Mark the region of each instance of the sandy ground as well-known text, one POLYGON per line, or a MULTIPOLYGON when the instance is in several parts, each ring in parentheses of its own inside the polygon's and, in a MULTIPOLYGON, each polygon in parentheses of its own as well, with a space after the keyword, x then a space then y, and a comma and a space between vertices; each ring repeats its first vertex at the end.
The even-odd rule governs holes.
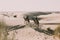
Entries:
MULTIPOLYGON (((27 27, 9 32, 9 35, 8 35, 8 40, 59 40, 58 38, 57 39, 53 38, 53 36, 50 36, 40 32, 36 31, 28 26, 27 27)), ((12 15, 9 13, 9 15, 11 17, 3 16, 3 15, 0 15, 0 21, 4 21, 6 24, 11 26, 11 25, 16 25, 19 24, 19 25, 24 25, 24 19, 22 17, 24 16, 22 14, 17 14, 16 12, 15 14, 12 15), (15 18, 12 16, 17 15, 17 18, 15 18)), ((46 28, 44 25, 43 29, 46 29, 48 27, 48 24, 46 28)), ((53 20, 53 18, 52 19, 53 21, 52 22, 55 22, 54 20, 55 20, 56 18, 53 20)), ((54 29, 52 26, 52 25, 49 26, 50 27, 54 29)), ((60 22, 60 20, 58 21, 59 17, 56 22, 58 21, 58 22, 60 22)), ((56 26, 53 25, 54 27, 56 26)), ((44 20, 46 20, 45 18, 44 20)), ((48 20, 50 20, 49 18, 48 20)), ((46 21, 49 22, 49 21, 46 21)), ((44 22, 42 21, 42 22, 44 22)), ((51 15, 50 15, 51 16, 51 15)), ((59 16, 60 16, 60 15, 59 16)), ((50 22, 51 22, 51 21, 50 22)))
POLYGON ((19 29, 14 31, 8 32, 11 34, 8 36, 10 40, 12 40, 12 38, 15 40, 60 40, 58 39, 53 38, 53 36, 50 36, 40 32, 36 31, 33 29, 29 27, 27 27, 25 28, 19 29))

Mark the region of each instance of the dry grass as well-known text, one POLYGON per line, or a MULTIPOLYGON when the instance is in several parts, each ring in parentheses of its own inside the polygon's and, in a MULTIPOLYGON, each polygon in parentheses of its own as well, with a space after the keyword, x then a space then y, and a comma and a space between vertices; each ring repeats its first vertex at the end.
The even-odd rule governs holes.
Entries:
POLYGON ((0 40, 7 40, 7 28, 5 23, 4 22, 0 22, 0 40))
POLYGON ((57 37, 60 39, 60 24, 55 30, 54 34, 54 38, 57 37))

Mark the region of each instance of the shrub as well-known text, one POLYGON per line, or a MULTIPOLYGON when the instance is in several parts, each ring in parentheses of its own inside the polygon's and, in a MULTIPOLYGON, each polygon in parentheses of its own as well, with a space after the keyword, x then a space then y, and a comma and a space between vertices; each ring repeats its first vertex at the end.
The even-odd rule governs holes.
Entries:
POLYGON ((0 22, 0 40, 7 40, 7 28, 5 23, 4 22, 0 22))
POLYGON ((60 25, 55 29, 54 33, 54 37, 56 37, 60 38, 60 25))

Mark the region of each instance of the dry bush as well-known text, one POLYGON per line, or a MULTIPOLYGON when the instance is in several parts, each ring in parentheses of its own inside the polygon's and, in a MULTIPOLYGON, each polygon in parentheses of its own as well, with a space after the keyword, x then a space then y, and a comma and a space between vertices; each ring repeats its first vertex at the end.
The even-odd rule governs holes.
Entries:
POLYGON ((60 38, 60 25, 55 29, 54 34, 54 39, 56 37, 60 38))
POLYGON ((0 22, 0 40, 7 40, 7 28, 5 23, 4 22, 0 22))

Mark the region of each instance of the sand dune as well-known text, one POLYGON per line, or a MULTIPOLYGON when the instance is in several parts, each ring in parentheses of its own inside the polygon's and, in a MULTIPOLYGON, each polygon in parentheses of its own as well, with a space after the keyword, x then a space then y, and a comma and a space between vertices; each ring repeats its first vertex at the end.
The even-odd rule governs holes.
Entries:
MULTIPOLYGON (((57 39, 53 38, 53 36, 50 36, 43 33, 34 30, 35 30, 26 25, 27 27, 9 32, 9 31, 8 40, 12 40, 13 39, 13 40, 60 40, 57 38, 57 39)), ((0 16, 0 21, 4 21, 8 26, 15 26, 15 25, 25 25, 25 22, 23 18, 24 15, 23 15, 24 13, 23 14, 19 12, 14 12, 12 13, 12 12, 8 12, 9 14, 7 14, 8 16, 5 16, 1 14, 0 16), (14 15, 18 16, 15 18, 14 15), (8 17, 8 16, 10 16, 8 17), (10 13, 11 13, 11 14, 10 13)), ((54 16, 51 14, 49 16, 48 15, 40 16, 40 17, 45 17, 43 19, 38 22, 43 23, 45 22, 45 23, 49 23, 49 22, 59 22, 60 23, 60 19, 59 18, 60 18, 60 15, 57 14, 54 14, 54 16), (56 17, 56 16, 58 16, 56 17), (58 17, 58 18, 57 18, 58 17), (46 19, 45 19, 46 18, 46 19)), ((54 30, 57 25, 42 25, 42 28, 46 30, 49 27, 54 30), (53 27, 52 26, 53 26, 53 27)))

